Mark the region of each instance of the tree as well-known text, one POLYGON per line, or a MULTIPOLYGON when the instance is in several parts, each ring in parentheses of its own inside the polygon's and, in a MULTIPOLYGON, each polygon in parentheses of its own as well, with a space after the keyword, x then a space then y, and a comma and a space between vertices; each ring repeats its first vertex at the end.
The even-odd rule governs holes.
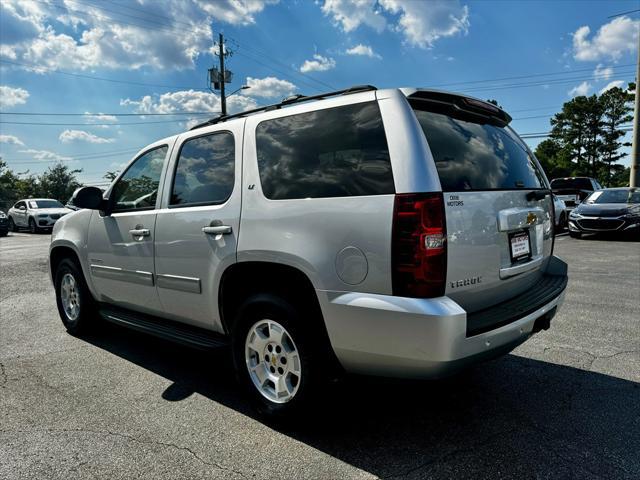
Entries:
POLYGON ((39 193, 38 183, 36 177, 27 171, 22 173, 16 173, 11 170, 4 161, 0 157, 0 208, 7 209, 11 207, 18 200, 26 197, 37 196, 39 193))
POLYGON ((607 185, 611 184, 612 170, 612 165, 626 156, 626 153, 620 152, 620 148, 624 146, 631 146, 630 142, 621 142, 621 139, 625 136, 625 132, 619 128, 621 125, 633 120, 632 107, 631 107, 634 95, 629 92, 619 88, 615 87, 603 93, 600 97, 600 102, 602 103, 604 115, 602 137, 602 143, 600 148, 602 159, 606 164, 603 176, 607 185))
POLYGON ((553 178, 569 176, 573 174, 572 166, 570 161, 559 142, 553 139, 547 139, 538 144, 534 153, 546 174, 549 178, 553 178))
POLYGON ((77 180, 76 175, 82 172, 82 169, 77 169, 71 170, 66 164, 60 163, 48 168, 43 174, 38 177, 38 181, 40 189, 40 195, 57 199, 63 202, 70 198, 74 191, 82 185, 77 180))
POLYGON ((112 181, 115 180, 119 174, 119 171, 108 171, 103 175, 103 179, 104 178, 110 182, 114 182, 112 181))

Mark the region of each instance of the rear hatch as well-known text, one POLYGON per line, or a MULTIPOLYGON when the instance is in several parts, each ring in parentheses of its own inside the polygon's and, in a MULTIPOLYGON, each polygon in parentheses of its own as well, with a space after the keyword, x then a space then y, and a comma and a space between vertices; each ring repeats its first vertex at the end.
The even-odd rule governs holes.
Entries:
POLYGON ((418 91, 407 97, 424 132, 436 165, 443 191, 447 238, 447 269, 445 294, 471 313, 499 304, 523 293, 540 281, 552 251, 553 235, 553 202, 544 173, 528 148, 508 125, 511 118, 499 108, 482 101, 440 92, 418 91))
POLYGON ((574 207, 586 198, 586 197, 593 192, 593 187, 590 180, 587 178, 581 178, 560 178, 552 180, 551 184, 551 188, 558 198, 564 202, 567 207, 574 207))

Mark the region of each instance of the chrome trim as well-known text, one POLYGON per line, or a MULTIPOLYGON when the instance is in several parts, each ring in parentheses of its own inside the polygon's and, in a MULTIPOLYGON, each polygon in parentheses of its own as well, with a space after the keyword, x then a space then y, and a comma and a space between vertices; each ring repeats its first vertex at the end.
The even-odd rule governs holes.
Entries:
POLYGON ((617 217, 597 217, 580 215, 580 218, 574 218, 575 223, 577 223, 578 227, 583 230, 588 231, 592 231, 596 232, 601 231, 614 231, 618 230, 625 224, 625 220, 621 216, 617 217), (614 228, 608 228, 600 229, 584 227, 581 223, 584 220, 589 220, 612 221, 617 221, 621 223, 614 228))
POLYGON ((181 276, 166 274, 156 274, 156 283, 159 288, 162 288, 200 294, 201 292, 201 282, 199 278, 181 276))
POLYGON ((526 207, 524 208, 510 208, 499 211, 498 216, 498 227, 499 231, 507 231, 530 227, 536 224, 542 224, 546 217, 544 209, 537 207, 526 207), (534 214, 537 218, 534 222, 528 224, 527 220, 530 214, 534 214))
POLYGON ((112 280, 121 281, 143 285, 150 286, 154 286, 154 282, 153 273, 144 271, 140 271, 128 270, 117 267, 113 267, 91 264, 91 274, 96 277, 104 278, 112 280))
POLYGON ((519 265, 509 267, 501 268, 499 271, 499 275, 501 279, 505 279, 540 267, 544 260, 544 255, 538 255, 533 257, 530 261, 519 265))

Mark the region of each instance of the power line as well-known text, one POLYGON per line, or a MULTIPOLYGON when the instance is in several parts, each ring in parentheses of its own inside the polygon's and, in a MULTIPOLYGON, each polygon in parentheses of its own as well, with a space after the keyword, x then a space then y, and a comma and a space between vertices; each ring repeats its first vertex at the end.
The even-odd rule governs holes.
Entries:
POLYGON ((183 122, 188 119, 175 119, 177 120, 155 121, 142 122, 108 123, 62 123, 40 122, 26 122, 0 121, 0 124, 24 125, 33 126, 83 126, 87 127, 96 126, 116 126, 139 125, 162 124, 183 122))
POLYGON ((219 114, 220 112, 213 111, 207 112, 194 112, 182 111, 170 113, 62 113, 58 112, 54 113, 38 112, 4 112, 0 111, 0 115, 10 115, 33 116, 79 116, 90 117, 113 116, 117 117, 134 116, 138 117, 151 116, 181 116, 206 115, 219 114))
POLYGON ((48 73, 53 73, 76 77, 122 84, 150 87, 164 88, 174 90, 182 90, 186 89, 207 91, 206 88, 190 86, 184 86, 168 85, 138 82, 128 81, 82 74, 68 72, 50 67, 45 67, 33 64, 28 64, 2 59, 0 59, 0 63, 3 63, 26 67, 33 70, 44 70, 48 73))
POLYGON ((607 17, 608 18, 613 18, 626 15, 631 13, 640 12, 640 9, 636 9, 630 11, 624 12, 617 14, 612 15, 607 17))

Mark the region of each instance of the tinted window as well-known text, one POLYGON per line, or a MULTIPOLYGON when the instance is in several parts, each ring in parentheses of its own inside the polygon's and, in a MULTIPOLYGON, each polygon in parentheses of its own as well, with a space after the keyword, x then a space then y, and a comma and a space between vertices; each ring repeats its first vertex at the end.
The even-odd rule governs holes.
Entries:
POLYGON ((61 208, 65 207, 58 201, 56 200, 40 200, 36 201, 30 201, 29 203, 31 208, 61 208))
POLYGON ((202 204, 219 204, 225 202, 231 194, 234 182, 234 172, 235 160, 233 135, 227 132, 223 132, 191 139, 184 143, 180 152, 171 195, 171 205, 202 204))
POLYGON ((257 154, 262 188, 266 197, 272 199, 288 199, 371 195, 394 193, 394 186, 389 155, 385 134, 378 106, 372 102, 310 112, 264 121, 256 129, 257 154))
POLYGON ((424 132, 435 161, 443 191, 451 191, 532 188, 545 188, 544 177, 524 144, 511 129, 453 118, 443 114, 416 109, 415 113, 424 132))
POLYGON ((562 189, 585 190, 593 190, 593 187, 589 178, 568 178, 566 179, 556 179, 552 180, 551 185, 551 189, 562 189))
POLYGON ((150 209, 155 208, 156 201, 160 178, 164 161, 168 150, 167 146, 161 146, 144 154, 133 163, 115 185, 111 195, 111 199, 114 211, 142 209, 150 209))
POLYGON ((593 204, 613 203, 632 204, 630 203, 636 204, 640 203, 640 190, 631 190, 624 189, 620 190, 603 190, 597 191, 591 194, 585 199, 586 203, 593 204))

